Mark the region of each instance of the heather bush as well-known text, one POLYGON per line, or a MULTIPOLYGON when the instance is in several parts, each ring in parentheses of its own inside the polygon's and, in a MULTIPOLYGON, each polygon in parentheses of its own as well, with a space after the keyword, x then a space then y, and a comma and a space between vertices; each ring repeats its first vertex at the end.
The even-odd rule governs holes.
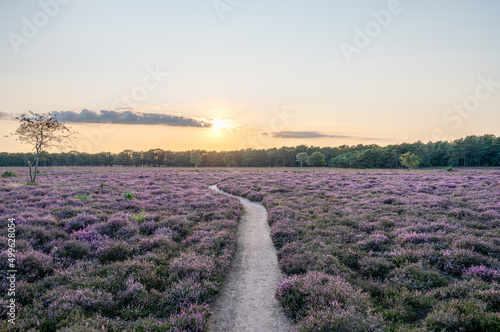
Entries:
POLYGON ((480 278, 486 281, 500 281, 500 272, 499 270, 491 269, 482 265, 480 266, 473 266, 468 269, 464 272, 464 276, 469 276, 473 277, 480 278))
POLYGON ((65 207, 57 208, 53 209, 51 212, 56 218, 60 220, 67 219, 74 217, 77 215, 78 215, 79 211, 73 208, 66 206, 65 207))
POLYGON ((101 245, 96 251, 95 255, 99 261, 103 264, 118 261, 123 261, 132 256, 132 252, 131 247, 126 241, 120 240, 122 241, 109 241, 101 245))
POLYGON ((49 253, 57 242, 65 239, 69 236, 63 231, 53 227, 32 226, 26 225, 19 225, 16 229, 16 240, 21 239, 29 242, 33 249, 38 250, 42 252, 49 253))
POLYGON ((208 326, 208 318, 210 315, 207 305, 197 305, 193 304, 185 308, 178 314, 171 316, 169 320, 170 325, 169 330, 175 332, 189 331, 196 332, 202 332, 207 330, 208 326))
POLYGON ((288 243, 294 242, 299 240, 299 233, 296 228, 291 225, 289 220, 285 219, 275 224, 271 231, 271 237, 275 246, 278 250, 288 243))
POLYGON ((279 262, 280 269, 286 274, 289 275, 299 274, 303 274, 310 270, 314 265, 313 256, 308 253, 299 253, 297 254, 293 254, 284 256, 279 262))
MULTIPOLYGON (((278 258, 281 269, 289 277, 304 277, 313 270, 344 277, 350 283, 365 290, 370 297, 374 307, 385 319, 385 329, 389 331, 412 331, 421 329, 430 312, 447 301, 481 299, 491 308, 495 308, 497 274, 500 269, 500 234, 498 230, 500 214, 500 174, 499 170, 483 171, 467 170, 451 173, 432 171, 405 174, 392 171, 382 172, 360 172, 316 174, 308 173, 273 172, 273 176, 260 173, 235 174, 218 185, 222 190, 247 197, 262 196, 262 202, 268 209, 268 220, 274 245, 278 250, 278 258)), ((304 321, 304 330, 342 330, 339 326, 328 320, 341 312, 324 310, 310 317, 298 314, 298 327, 304 321)), ((300 285, 296 285, 286 304, 294 311, 304 307, 300 285)))
POLYGON ((279 284, 276 293, 276 298, 282 305, 287 315, 295 320, 300 320, 307 316, 314 311, 320 311, 329 308, 332 303, 338 304, 338 309, 347 309, 359 311, 366 319, 370 318, 369 311, 371 311, 371 306, 368 295, 355 288, 344 279, 340 277, 332 276, 316 271, 311 271, 301 277, 297 275, 289 277, 279 284))
POLYGON ((371 234, 367 239, 359 242, 359 246, 364 250, 373 251, 384 251, 386 247, 385 245, 389 243, 389 239, 386 235, 382 234, 371 234))
MULTIPOLYGON (((0 187, 1 215, 0 224, 5 227, 7 218, 16 217, 17 282, 16 297, 19 305, 17 325, 10 327, 0 320, 0 330, 25 331, 206 331, 209 314, 208 304, 212 302, 230 265, 235 249, 237 226, 242 211, 238 200, 208 190, 208 185, 219 181, 228 175, 214 172, 196 174, 181 171, 124 169, 119 171, 100 168, 97 175, 112 187, 103 193, 86 186, 95 183, 94 175, 83 170, 49 169, 47 176, 48 182, 34 188, 20 187, 12 190, 6 179, 0 187), (137 193, 127 199, 123 193, 127 191, 137 193)), ((0 238, 0 303, 5 301, 8 242, 4 232, 0 238)))
POLYGON ((360 273, 365 276, 369 276, 375 278, 385 278, 392 269, 393 265, 385 259, 381 257, 364 257, 360 259, 359 264, 360 273))
POLYGON ((72 262, 86 258, 89 254, 89 246, 85 242, 74 240, 70 240, 62 243, 53 249, 51 254, 53 258, 54 262, 62 264, 64 266, 66 266, 72 262))
POLYGON ((491 311, 498 312, 500 309, 500 289, 497 283, 494 288, 489 289, 480 291, 478 293, 478 298, 482 300, 487 304, 487 308, 491 311))
POLYGON ((126 214, 119 213, 109 217, 108 221, 96 224, 94 226, 103 236, 107 236, 111 238, 127 240, 138 232, 137 226, 133 225, 130 221, 130 217, 126 214))
POLYGON ((383 319, 378 315, 373 314, 368 316, 364 313, 350 307, 342 307, 337 303, 331 303, 330 306, 322 310, 314 311, 300 322, 296 328, 296 331, 300 332, 315 331, 323 332, 336 331, 352 331, 367 332, 382 331, 383 323, 383 319))
POLYGON ((76 216, 67 221, 66 222, 64 226, 64 230, 69 233, 81 230, 88 226, 92 225, 96 223, 100 222, 100 219, 93 215, 91 215, 83 213, 76 216))
POLYGON ((449 301, 441 304, 425 319, 425 327, 430 331, 479 331, 492 332, 500 330, 500 315, 497 313, 486 312, 486 306, 483 302, 476 300, 465 300, 460 299, 449 301))
POLYGON ((406 287, 409 290, 426 291, 431 289, 445 286, 449 283, 448 279, 437 270, 427 269, 424 268, 420 262, 415 264, 410 264, 391 271, 390 276, 406 287))

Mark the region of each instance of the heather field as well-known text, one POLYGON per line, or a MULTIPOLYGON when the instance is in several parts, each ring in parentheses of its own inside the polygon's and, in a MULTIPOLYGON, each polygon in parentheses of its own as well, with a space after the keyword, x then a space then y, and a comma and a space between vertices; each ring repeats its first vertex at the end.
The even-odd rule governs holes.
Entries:
POLYGON ((295 320, 299 331, 448 331, 500 331, 500 171, 465 170, 460 172, 430 171, 397 173, 383 172, 333 173, 328 174, 287 172, 273 174, 251 173, 222 182, 218 185, 222 190, 257 201, 261 200, 268 210, 268 221, 271 226, 271 236, 278 253, 280 267, 287 277, 278 287, 276 295, 289 317, 295 320))
POLYGON ((0 261, 1 331, 202 331, 206 329, 209 313, 209 306, 218 290, 229 267, 234 253, 238 221, 242 210, 238 200, 208 189, 209 184, 217 182, 222 173, 127 169, 96 169, 97 177, 105 185, 103 194, 95 177, 88 168, 42 169, 39 179, 40 186, 26 186, 26 170, 15 169, 19 176, 0 180, 1 248, 0 261), (18 306, 15 325, 11 326, 6 320, 8 279, 7 218, 16 219, 15 265, 17 269, 16 298, 18 306))
POLYGON ((95 168, 96 177, 88 168, 43 168, 39 178, 40 186, 26 186, 26 169, 15 169, 19 177, 0 178, 1 251, 0 270, 1 331, 206 331, 212 304, 223 284, 235 252, 238 224, 243 211, 238 199, 209 190, 208 185, 216 184, 225 192, 262 202, 267 209, 271 235, 285 279, 277 285, 275 296, 298 331, 500 331, 500 170, 371 171, 310 169, 306 172, 297 169, 179 170, 152 168, 95 168), (17 320, 15 327, 7 327, 6 312, 8 257, 7 218, 16 218, 17 320), (104 184, 103 194, 96 178, 104 184))

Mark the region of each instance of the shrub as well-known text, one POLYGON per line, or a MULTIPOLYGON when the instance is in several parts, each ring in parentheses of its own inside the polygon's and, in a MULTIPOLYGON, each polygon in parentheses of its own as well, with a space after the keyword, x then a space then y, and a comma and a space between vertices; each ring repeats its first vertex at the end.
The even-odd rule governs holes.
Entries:
POLYGON ((171 277, 174 280, 180 280, 188 278, 191 280, 196 281, 202 280, 210 277, 215 270, 214 258, 210 257, 193 253, 183 253, 177 258, 173 259, 170 263, 171 277))
POLYGON ((346 331, 369 332, 381 331, 384 324, 383 319, 378 315, 370 315, 368 318, 366 314, 350 307, 345 308, 341 308, 338 303, 332 303, 331 306, 322 310, 314 311, 299 323, 296 328, 296 331, 300 332, 319 331, 346 331))
POLYGON ((129 222, 128 216, 120 213, 118 213, 109 218, 108 222, 102 222, 94 225, 98 230, 100 234, 107 236, 111 238, 128 239, 137 233, 137 228, 129 222))
POLYGON ((279 263, 280 269, 287 275, 299 274, 303 274, 310 270, 314 264, 312 260, 312 256, 308 253, 304 253, 300 254, 285 255, 281 260, 280 258, 279 263))
POLYGON ((404 285, 410 290, 415 290, 424 291, 429 290, 435 288, 446 286, 448 282, 447 278, 438 271, 424 269, 421 263, 416 264, 411 264, 395 270, 389 275, 404 285))
POLYGON ((366 276, 370 276, 376 278, 382 278, 386 277, 393 267, 392 263, 389 262, 383 258, 379 257, 363 257, 359 262, 360 273, 366 276))
POLYGON ((176 282, 164 292, 162 301, 160 306, 166 315, 180 311, 183 307, 194 304, 202 304, 216 294, 217 287, 215 283, 207 280, 198 282, 191 279, 187 279, 176 282))
POLYGON ((463 272, 467 269, 473 266, 485 265, 488 261, 487 257, 481 255, 473 251, 466 249, 453 248, 453 249, 446 250, 430 258, 430 263, 435 263, 437 267, 446 273, 457 276, 461 276, 463 272))
POLYGON ((464 273, 465 276, 477 277, 483 279, 481 280, 488 281, 488 282, 493 280, 500 281, 500 271, 488 268, 482 265, 478 266, 473 266, 466 270, 464 273))
POLYGON ((84 213, 78 215, 67 221, 64 227, 65 231, 70 233, 81 230, 88 226, 98 223, 101 220, 99 219, 93 215, 92 215, 84 213))
POLYGON ((123 241, 113 241, 108 243, 97 249, 96 256, 102 264, 118 261, 123 261, 131 256, 131 248, 129 244, 123 241))
POLYGON ((135 218, 138 223, 142 223, 144 222, 146 218, 146 214, 144 210, 142 210, 140 214, 136 216, 135 217, 135 218))
POLYGON ((8 177, 17 177, 17 174, 13 171, 5 171, 5 172, 1 174, 1 177, 5 178, 8 177))
POLYGON ((63 240, 68 237, 67 233, 59 229, 52 227, 31 226, 27 225, 19 225, 17 228, 17 239, 22 239, 28 241, 32 247, 36 250, 40 250, 44 252, 49 253, 54 245, 56 240, 63 240))
POLYGON ((127 191, 126 193, 125 191, 124 197, 127 199, 131 200, 137 196, 138 195, 136 195, 129 191, 127 191))
POLYGON ((52 254, 55 260, 58 261, 63 262, 67 260, 74 261, 85 258, 89 253, 89 248, 86 243, 79 241, 71 240, 65 242, 61 245, 60 245, 54 250, 52 254))
POLYGON ((202 332, 208 330, 208 318, 210 315, 208 305, 199 305, 193 304, 188 307, 182 309, 180 313, 176 315, 170 317, 169 322, 171 326, 169 330, 176 332, 188 331, 197 332, 202 332))
POLYGON ((311 271, 302 276, 295 275, 286 279, 278 285, 275 296, 282 305, 286 314, 294 320, 300 320, 312 313, 311 312, 324 310, 330 307, 332 303, 338 304, 338 309, 345 309, 350 308, 359 312, 368 315, 370 308, 370 303, 368 295, 355 288, 344 279, 340 277, 327 275, 321 272, 315 271, 311 271))
POLYGON ((365 250, 378 251, 383 251, 385 248, 385 244, 389 243, 389 239, 386 235, 382 234, 372 234, 366 240, 359 242, 360 247, 365 250))
POLYGON ((90 200, 92 199, 92 195, 87 195, 89 194, 85 193, 81 195, 77 195, 76 194, 75 199, 78 199, 82 201, 90 200))
POLYGON ((18 253, 16 259, 17 257, 16 265, 18 273, 17 278, 31 283, 39 280, 52 273, 53 269, 52 260, 50 256, 44 254, 37 251, 31 251, 26 253, 18 253))
POLYGON ((425 327, 430 331, 500 331, 500 318, 497 314, 485 312, 486 306, 482 301, 469 299, 455 299, 440 305, 429 315, 425 321, 425 327))
POLYGON ((453 171, 453 167, 450 165, 450 166, 443 168, 448 172, 449 172, 453 171))
POLYGON ((271 237, 275 246, 278 250, 282 248, 285 244, 293 242, 299 239, 299 234, 296 229, 292 226, 288 224, 287 219, 276 223, 273 227, 271 231, 271 237))
POLYGON ((496 288, 492 289, 484 290, 478 292, 478 297, 482 300, 488 305, 488 309, 498 312, 500 309, 500 290, 498 286, 498 284, 496 284, 496 288))
POLYGON ((74 217, 77 215, 78 215, 78 211, 70 207, 64 207, 60 208, 57 208, 52 210, 52 214, 57 218, 60 220, 67 219, 74 217))

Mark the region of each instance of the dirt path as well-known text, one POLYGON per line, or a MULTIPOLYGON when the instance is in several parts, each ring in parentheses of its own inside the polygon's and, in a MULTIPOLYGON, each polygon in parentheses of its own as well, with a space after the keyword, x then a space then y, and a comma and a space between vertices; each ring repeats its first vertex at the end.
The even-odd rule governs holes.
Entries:
MULTIPOLYGON (((291 331, 291 325, 284 315, 278 302, 274 299, 274 295, 277 283, 282 280, 282 275, 279 269, 276 252, 269 235, 270 229, 267 222, 267 212, 262 204, 253 202, 241 197, 234 196, 241 200, 245 210, 239 225, 237 248, 232 266, 221 292, 212 309, 214 313, 210 321, 210 331, 233 331, 237 332, 252 331, 258 332, 291 331)), ((221 192, 216 186, 210 186, 211 189, 221 192)))

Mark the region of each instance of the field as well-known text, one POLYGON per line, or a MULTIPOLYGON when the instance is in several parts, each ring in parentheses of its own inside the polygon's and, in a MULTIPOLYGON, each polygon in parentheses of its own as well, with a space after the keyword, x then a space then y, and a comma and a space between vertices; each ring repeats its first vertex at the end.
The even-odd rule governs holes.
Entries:
POLYGON ((20 173, 18 178, 2 179, 0 189, 2 237, 0 267, 0 286, 2 317, 0 330, 7 330, 10 325, 6 323, 8 253, 7 248, 7 218, 16 218, 16 256, 17 278, 16 296, 18 307, 16 325, 8 330, 19 331, 95 331, 104 329, 110 331, 183 331, 188 329, 200 331, 205 329, 209 313, 208 305, 214 297, 229 267, 235 248, 236 231, 241 210, 238 200, 214 193, 206 186, 219 180, 219 174, 211 172, 198 173, 186 172, 97 169, 98 177, 106 184, 104 193, 97 192, 95 176, 87 169, 66 169, 42 170, 39 187, 25 186, 26 175, 20 173))
POLYGON ((278 285, 275 296, 298 331, 424 331, 500 331, 500 170, 420 171, 373 171, 309 169, 253 169, 234 171, 226 169, 184 169, 96 168, 97 177, 105 184, 102 194, 94 175, 86 168, 42 168, 38 186, 26 186, 26 169, 15 169, 19 177, 0 178, 1 226, 0 283, 2 330, 31 331, 205 331, 210 313, 210 306, 222 285, 235 251, 237 230, 242 210, 239 200, 211 191, 208 186, 216 183, 223 191, 262 202, 267 209, 271 235, 285 279, 278 285), (17 322, 12 328, 6 322, 8 254, 7 218, 16 218, 17 322))
POLYGON ((433 331, 500 331, 500 260, 500 171, 485 172, 471 170, 458 173, 447 173, 443 171, 392 173, 365 172, 345 174, 300 174, 280 173, 271 177, 265 174, 252 174, 219 183, 220 189, 255 200, 262 200, 267 209, 272 238, 278 254, 281 269, 288 277, 278 287, 276 295, 288 315, 298 323, 297 329, 301 331, 325 331, 329 329, 346 331, 397 330, 416 330, 421 327, 433 331))

